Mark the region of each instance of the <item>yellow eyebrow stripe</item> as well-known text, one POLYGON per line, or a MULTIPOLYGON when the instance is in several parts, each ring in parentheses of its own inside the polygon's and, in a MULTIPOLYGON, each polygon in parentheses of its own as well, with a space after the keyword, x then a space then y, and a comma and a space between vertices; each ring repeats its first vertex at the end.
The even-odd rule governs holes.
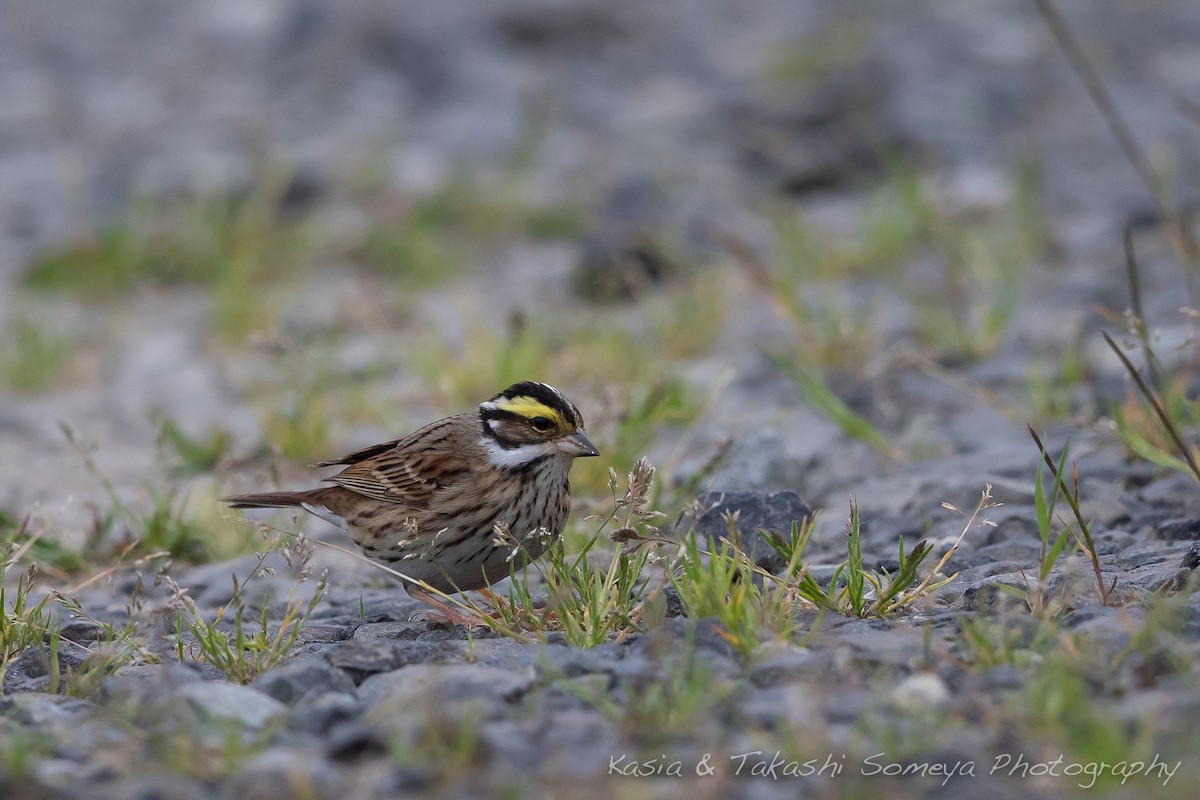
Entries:
POLYGON ((530 419, 537 416, 543 416, 553 421, 557 427, 566 427, 566 422, 561 413, 534 398, 527 396, 520 396, 512 398, 501 398, 495 401, 496 407, 501 410, 517 414, 530 419))

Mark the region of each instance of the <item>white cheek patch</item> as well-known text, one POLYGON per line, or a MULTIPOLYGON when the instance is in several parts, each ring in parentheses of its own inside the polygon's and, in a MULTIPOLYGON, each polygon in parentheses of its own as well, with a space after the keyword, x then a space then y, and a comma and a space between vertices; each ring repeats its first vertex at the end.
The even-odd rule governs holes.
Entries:
POLYGON ((339 516, 332 513, 329 509, 324 506, 315 505, 305 502, 300 506, 313 515, 326 521, 343 530, 349 530, 346 520, 339 516))
POLYGON ((484 437, 479 442, 487 449, 490 463, 494 466, 503 469, 514 469, 522 467, 538 458, 553 452, 553 446, 549 447, 545 444, 527 444, 509 449, 504 448, 495 441, 489 437, 484 437))

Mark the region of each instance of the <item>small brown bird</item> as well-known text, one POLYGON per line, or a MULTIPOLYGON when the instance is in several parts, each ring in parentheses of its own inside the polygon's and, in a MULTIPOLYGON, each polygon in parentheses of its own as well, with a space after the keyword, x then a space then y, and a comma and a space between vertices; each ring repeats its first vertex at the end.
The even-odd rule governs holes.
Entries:
MULTIPOLYGON (((332 486, 304 491, 238 495, 224 498, 233 508, 278 508, 299 507, 347 531, 368 557, 445 593, 480 589, 508 576, 514 551, 530 559, 540 556, 551 539, 562 534, 570 508, 569 469, 575 458, 600 455, 586 435, 580 411, 558 390, 543 383, 527 381, 512 385, 471 411, 436 421, 400 439, 359 450, 340 459, 318 463, 315 467, 345 465, 342 471, 326 479, 332 486)), ((412 583, 406 582, 409 594, 445 612, 449 608, 412 583)))

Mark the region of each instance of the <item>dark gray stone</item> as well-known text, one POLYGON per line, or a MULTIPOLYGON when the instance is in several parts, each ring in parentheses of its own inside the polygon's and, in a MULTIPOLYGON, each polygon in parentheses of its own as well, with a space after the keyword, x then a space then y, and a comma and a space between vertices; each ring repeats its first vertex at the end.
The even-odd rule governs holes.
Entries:
POLYGON ((387 734, 376 726, 357 720, 352 720, 336 726, 323 739, 328 757, 338 762, 354 764, 386 753, 389 746, 387 734))
POLYGON ((421 621, 405 621, 390 621, 367 623, 358 626, 353 635, 352 639, 365 641, 384 640, 415 640, 430 632, 428 623, 421 621))
POLYGON ((344 670, 338 669, 325 660, 318 658, 306 658, 291 661, 270 670, 254 679, 250 686, 285 704, 292 704, 309 694, 326 694, 332 692, 353 693, 354 683, 344 670))
POLYGON ((1165 545, 1160 540, 1135 544, 1121 550, 1116 559, 1117 564, 1125 568, 1130 569, 1164 562, 1169 560, 1173 561, 1174 557, 1170 547, 1165 545))
POLYGON ((1025 677, 1015 666, 1003 664, 991 668, 984 672, 981 677, 985 685, 993 689, 1019 689, 1025 684, 1025 677))
POLYGON ((1200 539, 1200 518, 1178 518, 1167 520, 1158 525, 1155 531, 1157 538, 1171 541, 1200 539))
POLYGON ((747 678, 756 686, 762 688, 800 681, 813 679, 824 669, 824 665, 807 648, 789 647, 768 648, 764 655, 753 657, 747 678))
MULTIPOLYGON (((49 646, 38 646, 28 648, 9 662, 3 676, 3 694, 31 691, 40 692, 46 690, 50 683, 51 653, 49 646)), ((60 675, 65 675, 69 669, 78 668, 87 656, 80 649, 63 643, 58 650, 58 662, 60 675)))
POLYGON ((682 617, 664 620, 663 625, 639 642, 639 646, 656 647, 663 647, 663 640, 671 641, 671 647, 680 652, 690 642, 697 652, 707 651, 713 656, 740 662, 740 654, 722 634, 725 630, 719 620, 712 618, 693 620, 682 617))
POLYGON ((1180 566, 1189 570, 1194 570, 1200 566, 1200 542, 1194 542, 1184 555, 1180 566))
POLYGON ((354 719, 366 708, 351 694, 347 693, 330 692, 323 694, 308 694, 301 698, 292 708, 288 723, 289 729, 323 736, 336 726, 354 719))
POLYGON ((307 624, 302 627, 297 640, 299 644, 320 644, 344 641, 352 637, 359 626, 357 622, 352 624, 334 625, 325 625, 307 624))
POLYGON ((593 648, 584 650, 568 647, 546 647, 541 651, 538 668, 539 674, 555 679, 563 677, 570 678, 596 673, 613 674, 616 663, 623 658, 624 649, 612 643, 605 643, 593 648))
MULTIPOLYGON (((700 498, 702 511, 694 520, 695 534, 706 538, 715 545, 721 537, 730 535, 723 514, 737 513, 736 528, 740 533, 743 545, 758 565, 775 573, 787 566, 785 562, 759 535, 760 531, 774 531, 786 537, 790 535, 793 522, 801 523, 813 513, 811 508, 796 492, 783 490, 772 492, 748 491, 730 491, 705 495, 700 498)), ((680 529, 686 531, 693 520, 687 519, 681 522, 680 529)))
POLYGON ((379 641, 350 640, 335 645, 324 650, 323 656, 331 666, 346 672, 357 685, 371 675, 392 670, 407 663, 406 653, 395 643, 387 640, 379 641))

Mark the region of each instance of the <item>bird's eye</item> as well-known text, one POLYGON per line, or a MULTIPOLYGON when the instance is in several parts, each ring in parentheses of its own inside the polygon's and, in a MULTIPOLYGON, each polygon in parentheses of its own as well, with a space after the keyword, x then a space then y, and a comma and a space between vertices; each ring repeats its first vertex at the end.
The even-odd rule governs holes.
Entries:
POLYGON ((552 427, 552 421, 543 416, 538 416, 531 419, 530 423, 535 430, 541 432, 549 431, 552 427))

